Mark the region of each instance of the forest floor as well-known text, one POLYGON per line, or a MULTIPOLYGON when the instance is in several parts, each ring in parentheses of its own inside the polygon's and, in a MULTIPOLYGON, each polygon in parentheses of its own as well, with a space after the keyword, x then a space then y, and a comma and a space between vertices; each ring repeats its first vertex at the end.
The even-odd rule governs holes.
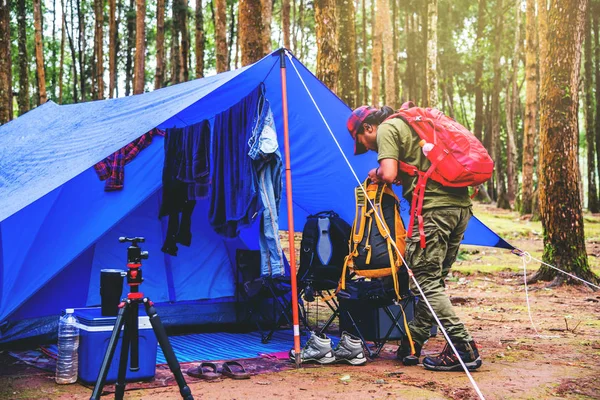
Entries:
MULTIPOLYGON (((460 317, 479 344, 484 365, 472 375, 486 399, 600 399, 600 293, 581 286, 571 287, 547 288, 543 282, 528 286, 534 329, 529 318, 523 282, 522 259, 505 250, 464 246, 447 284, 447 290, 460 317)), ((299 369, 285 368, 278 372, 258 374, 245 381, 226 379, 209 382, 188 379, 194 398, 225 399, 255 399, 259 398, 318 399, 473 399, 478 397, 464 372, 443 373, 427 371, 420 366, 405 367, 393 359, 396 347, 393 343, 386 345, 380 356, 363 367, 354 367, 345 365, 307 366, 299 369)), ((91 389, 80 385, 59 386, 54 384, 52 374, 22 365, 4 354, 0 354, 0 399, 82 399, 90 397, 91 389)), ((540 259, 543 247, 541 225, 520 217, 516 213, 478 205, 475 214, 510 243, 540 259)), ((585 218, 586 239, 590 264, 596 273, 600 273, 600 216, 587 214, 585 218)), ((173 380, 166 386, 126 391, 126 399, 181 399, 173 380)), ((445 343, 439 334, 427 343, 423 350, 426 355, 438 353, 445 343)), ((529 275, 539 266, 533 261, 526 267, 529 275)))

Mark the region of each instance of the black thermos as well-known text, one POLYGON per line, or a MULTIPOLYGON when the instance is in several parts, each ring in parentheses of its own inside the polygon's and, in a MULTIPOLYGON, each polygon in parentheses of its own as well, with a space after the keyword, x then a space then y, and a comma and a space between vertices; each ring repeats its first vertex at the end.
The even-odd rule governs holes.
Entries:
POLYGON ((120 302, 123 289, 123 280, 126 275, 125 271, 117 269, 101 269, 100 285, 101 305, 101 312, 102 316, 116 316, 118 313, 118 306, 120 302))

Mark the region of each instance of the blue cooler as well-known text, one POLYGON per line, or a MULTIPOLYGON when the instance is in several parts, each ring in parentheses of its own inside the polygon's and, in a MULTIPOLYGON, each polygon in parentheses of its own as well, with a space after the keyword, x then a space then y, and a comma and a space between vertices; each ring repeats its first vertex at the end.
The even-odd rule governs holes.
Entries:
MULTIPOLYGON (((80 338, 78 354, 79 365, 78 372, 79 379, 86 383, 91 384, 96 382, 101 365, 106 352, 115 322, 117 317, 101 316, 101 307, 75 309, 75 315, 80 325, 80 338)), ((144 306, 140 304, 140 315, 138 320, 139 334, 139 370, 135 372, 129 371, 130 359, 128 363, 126 377, 127 381, 149 380, 154 378, 156 365, 157 345, 157 340, 152 329, 149 318, 145 313, 144 306)), ((117 380, 122 341, 121 335, 112 361, 109 369, 106 382, 113 383, 117 380)))

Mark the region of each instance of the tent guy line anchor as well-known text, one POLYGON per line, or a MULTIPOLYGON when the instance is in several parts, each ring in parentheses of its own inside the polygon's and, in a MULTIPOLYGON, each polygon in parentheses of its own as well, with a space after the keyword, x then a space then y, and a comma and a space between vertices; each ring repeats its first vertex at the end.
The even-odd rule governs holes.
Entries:
MULTIPOLYGON (((480 399, 485 400, 485 398, 459 354, 446 331, 425 295, 422 289, 402 255, 393 240, 391 243, 406 268, 409 275, 412 279, 422 297, 432 314, 437 324, 457 358, 480 399)), ((284 50, 299 78, 322 119, 325 124, 327 129, 332 137, 356 180, 363 191, 369 202, 372 209, 375 210, 374 205, 368 197, 366 191, 357 175, 343 151, 340 145, 323 115, 319 107, 301 76, 293 61, 291 54, 286 50, 284 50)), ((382 218, 377 211, 374 212, 376 216, 385 228, 385 224, 382 223, 382 218)), ((387 234, 390 234, 388 230, 387 234)))
POLYGON ((579 277, 554 266, 543 261, 535 258, 531 256, 528 252, 515 248, 512 253, 520 257, 527 257, 527 262, 534 261, 538 262, 553 269, 566 275, 572 278, 580 281, 596 289, 600 290, 600 286, 594 284, 579 277))
POLYGON ((512 253, 522 258, 523 266, 523 274, 526 300, 528 313, 531 325, 536 334, 537 337, 545 339, 559 338, 559 336, 553 335, 543 335, 539 333, 534 323, 532 316, 528 290, 527 279, 527 265, 532 261, 536 261, 548 266, 564 274, 568 275, 585 283, 593 287, 600 289, 599 287, 587 281, 551 265, 544 262, 540 260, 533 258, 529 252, 523 251, 519 249, 514 249, 512 253))

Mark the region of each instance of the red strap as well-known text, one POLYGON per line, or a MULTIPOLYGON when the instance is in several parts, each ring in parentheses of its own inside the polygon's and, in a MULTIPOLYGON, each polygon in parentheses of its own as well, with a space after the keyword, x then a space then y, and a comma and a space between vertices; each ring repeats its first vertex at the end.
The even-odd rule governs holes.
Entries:
POLYGON ((476 186, 474 189, 474 193, 469 197, 472 199, 474 199, 477 195, 480 189, 480 186, 476 186))
POLYGON ((411 215, 408 232, 407 231, 408 237, 412 237, 412 232, 414 225, 414 218, 416 215, 418 222, 418 226, 420 238, 420 246, 423 250, 426 246, 426 239, 424 229, 424 221, 422 215, 422 210, 427 182, 439 163, 444 159, 447 154, 446 152, 441 152, 438 156, 432 163, 429 169, 424 173, 417 170, 417 173, 419 177, 415 188, 413 192, 413 197, 411 207, 411 215))

